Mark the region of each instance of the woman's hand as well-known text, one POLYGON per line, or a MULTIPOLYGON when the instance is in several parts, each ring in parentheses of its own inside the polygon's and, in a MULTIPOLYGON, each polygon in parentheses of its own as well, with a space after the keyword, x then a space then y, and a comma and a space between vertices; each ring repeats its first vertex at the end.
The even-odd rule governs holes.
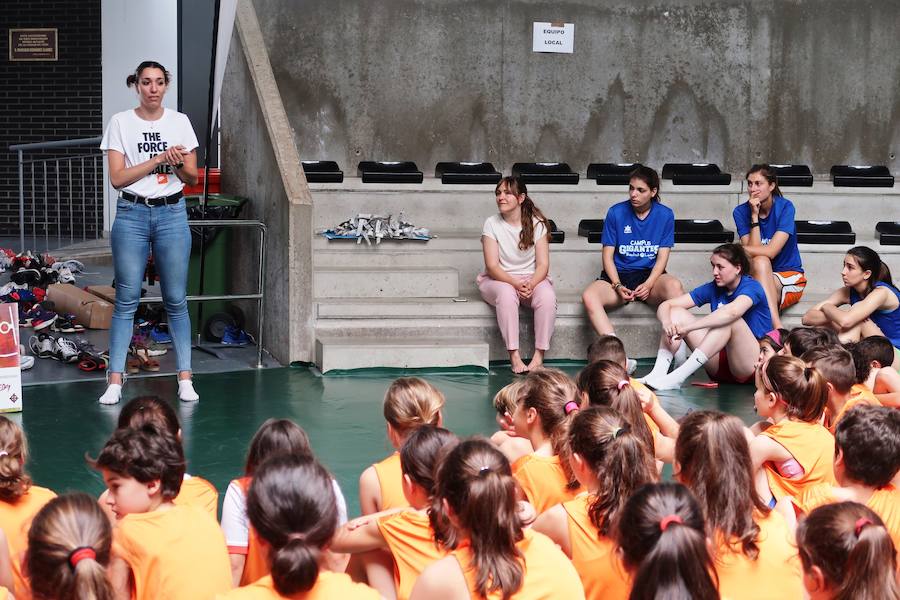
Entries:
POLYGON ((516 288, 517 293, 521 299, 528 299, 532 296, 533 292, 532 283, 530 278, 524 278, 519 280, 519 283, 516 288))
POLYGON ((664 324, 664 330, 666 334, 670 339, 675 340, 682 339, 687 332, 687 325, 681 322, 676 318, 672 318, 668 325, 664 324))
POLYGON ((646 301, 650 293, 654 283, 648 280, 639 285, 633 290, 632 294, 634 299, 646 301))
POLYGON ((623 285, 619 284, 620 285, 614 289, 627 303, 633 301, 635 296, 634 292, 623 285))
POLYGON ((188 153, 185 147, 181 145, 177 145, 168 148, 164 153, 158 156, 163 157, 162 162, 174 167, 184 163, 184 158, 188 153))
POLYGON ((641 387, 642 388, 634 388, 640 402, 643 412, 650 414, 653 409, 653 397, 652 393, 649 389, 641 387))

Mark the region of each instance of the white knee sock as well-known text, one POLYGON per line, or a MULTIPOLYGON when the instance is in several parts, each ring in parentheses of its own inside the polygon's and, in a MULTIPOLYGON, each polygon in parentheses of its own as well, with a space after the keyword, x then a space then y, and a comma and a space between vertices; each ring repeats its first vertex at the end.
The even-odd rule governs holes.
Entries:
POLYGON ((667 374, 674 358, 673 353, 666 348, 658 348, 658 353, 652 371, 642 378, 637 380, 645 384, 649 380, 659 378, 667 374))
POLYGON ((687 361, 689 357, 689 349, 688 344, 683 340, 674 354, 673 364, 675 368, 679 367, 687 361))
POLYGON ((695 349, 685 363, 667 375, 656 378, 648 378, 645 383, 650 387, 657 390, 674 389, 679 387, 695 372, 706 364, 708 357, 699 349, 695 349))

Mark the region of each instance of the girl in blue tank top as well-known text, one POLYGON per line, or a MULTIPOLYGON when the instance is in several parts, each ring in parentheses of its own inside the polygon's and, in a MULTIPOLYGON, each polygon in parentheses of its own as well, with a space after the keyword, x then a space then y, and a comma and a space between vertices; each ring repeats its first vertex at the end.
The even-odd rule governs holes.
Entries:
MULTIPOLYGON (((858 246, 850 249, 845 257, 841 274, 844 285, 805 314, 802 321, 805 326, 826 326, 836 330, 842 342, 856 341, 871 336, 883 336, 890 339, 895 348, 900 348, 900 292, 893 284, 889 268, 873 249, 863 246, 858 246)), ((895 353, 894 367, 900 364, 895 353)))

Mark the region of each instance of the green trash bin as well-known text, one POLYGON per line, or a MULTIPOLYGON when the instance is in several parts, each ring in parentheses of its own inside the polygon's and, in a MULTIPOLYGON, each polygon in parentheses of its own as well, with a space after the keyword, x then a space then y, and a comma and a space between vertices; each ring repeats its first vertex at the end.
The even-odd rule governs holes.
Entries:
MULTIPOLYGON (((192 246, 189 264, 187 295, 198 295, 200 291, 200 258, 201 236, 206 236, 204 251, 205 258, 203 295, 220 295, 228 293, 231 289, 231 270, 228 266, 234 232, 234 228, 192 227, 192 246)), ((206 213, 206 220, 220 220, 237 219, 248 199, 244 197, 222 194, 208 194, 206 213)), ((186 206, 189 220, 198 220, 202 219, 200 204, 201 196, 186 196, 186 206)), ((226 312, 229 301, 210 301, 203 303, 203 316, 205 320, 215 313, 226 312)), ((203 324, 199 322, 199 302, 191 302, 188 307, 194 335, 202 331, 203 324)))

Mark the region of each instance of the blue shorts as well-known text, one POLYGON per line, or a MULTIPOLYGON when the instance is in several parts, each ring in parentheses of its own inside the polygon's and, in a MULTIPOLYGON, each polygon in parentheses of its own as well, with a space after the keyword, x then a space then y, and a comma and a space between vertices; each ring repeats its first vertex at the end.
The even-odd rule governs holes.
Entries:
MULTIPOLYGON (((619 281, 629 290, 633 290, 639 285, 645 282, 649 277, 653 269, 647 269, 645 270, 623 271, 618 271, 619 281)), ((605 271, 601 273, 600 280, 605 281, 611 284, 613 283, 605 271)))

